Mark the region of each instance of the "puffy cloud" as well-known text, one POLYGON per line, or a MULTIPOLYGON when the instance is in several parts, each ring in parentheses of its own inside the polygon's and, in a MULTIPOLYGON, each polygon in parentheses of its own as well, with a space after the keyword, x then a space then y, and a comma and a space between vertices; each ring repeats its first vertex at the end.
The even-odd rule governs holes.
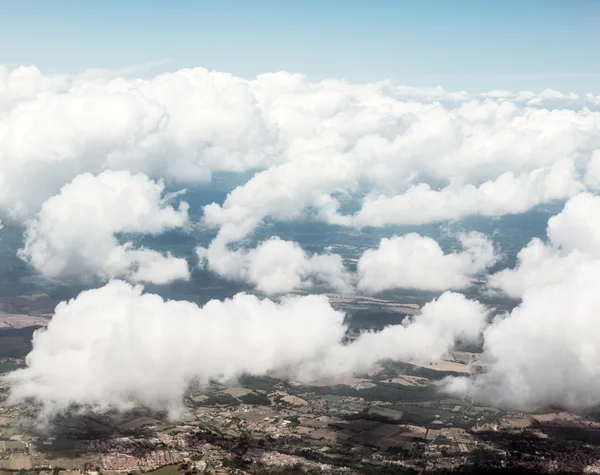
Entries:
POLYGON ((597 219, 600 214, 600 197, 585 193, 581 193, 569 200, 560 214, 549 218, 547 230, 548 244, 536 238, 517 254, 517 267, 513 269, 505 269, 489 277, 489 286, 502 291, 512 297, 520 297, 528 288, 556 283, 560 282, 577 267, 586 261, 595 258, 600 258, 600 224, 597 219))
MULTIPOLYGON (((265 74, 249 80, 200 68, 186 69, 146 79, 110 78, 103 74, 48 76, 31 67, 10 71, 0 67, 0 215, 21 221, 36 213, 41 204, 77 175, 86 172, 97 174, 106 169, 125 170, 182 182, 207 181, 213 171, 265 170, 233 193, 221 208, 207 208, 207 220, 216 224, 260 221, 266 216, 293 217, 312 207, 320 218, 335 217, 336 196, 340 193, 366 192, 369 197, 359 220, 351 225, 383 219, 366 219, 369 200, 392 199, 409 191, 409 198, 429 186, 446 189, 439 201, 449 201, 450 216, 432 214, 428 220, 449 219, 456 214, 513 212, 516 205, 504 204, 491 184, 499 180, 498 188, 513 180, 524 207, 570 194, 546 183, 541 191, 538 174, 550 174, 555 161, 576 160, 578 173, 585 173, 592 152, 600 147, 600 115, 596 98, 564 95, 549 90, 539 94, 495 91, 479 95, 445 91, 440 88, 409 88, 389 83, 351 84, 333 79, 312 83, 301 75, 285 73, 265 74), (481 202, 484 211, 461 202, 461 195, 494 196, 481 202)), ((594 166, 589 166, 587 183, 593 183, 594 166)), ((567 181, 571 173, 567 166, 563 171, 567 181)))
POLYGON ((519 254, 517 268, 502 271, 490 278, 490 285, 512 296, 521 298, 521 302, 511 313, 499 317, 484 332, 484 352, 481 358, 488 363, 487 372, 468 378, 452 379, 446 383, 449 391, 497 404, 528 409, 551 405, 575 409, 595 407, 600 403, 600 296, 596 287, 600 270, 600 227, 597 220, 600 215, 600 197, 584 193, 569 200, 562 211, 549 219, 547 232, 549 243, 534 238, 519 254))
POLYGON ((231 250, 226 246, 214 241, 208 248, 197 248, 196 250, 201 266, 205 266, 222 277, 233 280, 241 280, 251 283, 259 290, 267 294, 285 293, 297 289, 308 288, 316 284, 322 284, 339 291, 348 291, 351 287, 351 277, 344 267, 341 257, 335 254, 315 254, 310 256, 296 243, 275 238, 271 238, 259 244, 256 248, 249 250, 231 250))
POLYGON ((464 250, 445 254, 437 242, 431 238, 413 233, 382 239, 377 249, 371 249, 364 252, 358 261, 357 268, 359 289, 368 292, 376 292, 397 288, 411 288, 424 290, 441 291, 449 289, 463 289, 472 285, 475 276, 496 262, 497 257, 492 244, 485 236, 479 233, 462 234, 458 236, 464 250))
POLYGON ((600 298, 597 288, 597 277, 600 272, 600 260, 581 262, 555 282, 539 283, 526 289, 523 294, 521 304, 507 316, 499 319, 484 331, 485 344, 483 358, 488 363, 487 372, 471 378, 461 378, 449 381, 447 386, 450 391, 495 404, 516 408, 530 409, 552 405, 572 409, 596 407, 600 402, 600 298))
POLYGON ((357 264, 357 274, 352 274, 345 268, 342 258, 336 254, 315 254, 310 256, 296 243, 282 240, 276 237, 262 242, 255 249, 241 249, 233 250, 219 239, 215 239, 208 248, 197 247, 196 251, 200 265, 227 279, 247 282, 266 294, 275 294, 313 287, 320 284, 341 292, 350 292, 357 285, 359 291, 373 293, 396 288, 411 288, 423 290, 440 291, 451 289, 463 289, 472 285, 475 277, 497 261, 497 255, 491 242, 482 234, 474 232, 467 234, 460 234, 458 238, 463 248, 461 252, 445 254, 437 242, 431 238, 413 233, 382 239, 377 249, 365 250, 357 264))
POLYGON ((58 195, 52 197, 45 202, 36 217, 27 223, 24 246, 18 254, 43 275, 49 278, 109 279, 116 277, 124 277, 133 281, 146 281, 161 284, 177 279, 189 279, 189 272, 186 260, 143 248, 138 250, 129 242, 120 245, 115 234, 159 234, 166 230, 185 226, 188 220, 187 203, 181 202, 178 210, 169 204, 169 196, 163 196, 164 184, 152 181, 143 174, 133 175, 126 171, 106 171, 96 176, 84 173, 63 187, 58 195))
POLYGON ((189 384, 196 380, 205 383, 211 378, 229 380, 243 373, 262 374, 274 368, 283 368, 314 357, 341 339, 344 333, 343 314, 332 309, 323 295, 287 299, 279 304, 250 295, 240 294, 229 300, 208 302, 203 308, 187 301, 165 301, 157 295, 143 294, 140 286, 134 286, 114 280, 102 288, 83 292, 76 299, 59 304, 47 330, 36 334, 33 341, 34 348, 27 358, 28 369, 10 375, 13 399, 33 397, 46 404, 46 410, 63 409, 73 403, 101 408, 115 407, 124 409, 139 403, 156 408, 176 408, 189 384))
POLYGON ((388 224, 421 224, 449 220, 457 220, 469 215, 500 216, 506 214, 520 214, 540 204, 568 198, 578 193, 582 188, 571 160, 557 161, 548 168, 535 170, 526 175, 516 176, 511 172, 503 174, 493 181, 487 181, 480 185, 449 186, 438 191, 425 184, 415 185, 402 194, 391 197, 371 195, 367 196, 360 211, 354 217, 333 217, 332 221, 342 224, 352 224, 362 226, 380 226, 388 224))
POLYGON ((538 286, 544 286, 557 283, 570 273, 586 259, 582 253, 576 252, 564 255, 557 249, 535 238, 517 254, 517 267, 513 269, 505 269, 492 275, 488 279, 488 286, 493 289, 499 290, 508 296, 514 298, 520 298, 527 289, 538 286))
MULTIPOLYGON (((495 91, 478 95, 432 88, 406 88, 387 82, 357 85, 335 80, 316 82, 288 73, 267 74, 248 80, 195 67, 146 79, 109 78, 102 74, 46 76, 34 68, 0 69, 0 218, 28 224, 21 256, 47 277, 121 278, 160 283, 189 276, 186 261, 118 242, 117 237, 133 233, 157 233, 187 224, 187 205, 175 209, 164 200, 162 183, 151 179, 199 183, 210 179, 212 171, 258 171, 248 182, 232 191, 223 203, 205 206, 204 221, 220 228, 214 243, 198 253, 211 269, 228 278, 247 280, 265 292, 277 293, 321 283, 340 289, 352 282, 337 255, 308 255, 295 243, 269 239, 251 251, 238 246, 268 216, 277 220, 314 219, 346 226, 383 226, 389 224, 418 224, 456 219, 475 214, 490 216, 521 212, 547 202, 572 198, 561 214, 549 221, 547 243, 535 239, 519 255, 518 267, 492 276, 490 285, 523 300, 518 309, 486 330, 486 354, 492 362, 488 377, 461 384, 468 395, 491 397, 491 388, 500 388, 524 406, 536 401, 588 406, 594 397, 584 394, 584 379, 597 378, 594 334, 579 336, 585 326, 593 330, 597 302, 585 280, 592 281, 598 256, 597 198, 577 192, 599 189, 600 114, 598 97, 567 95, 548 90, 541 93, 495 91), (529 381, 535 372, 549 373, 541 364, 558 347, 573 372, 563 389, 548 375, 529 381), (574 305, 572 322, 559 320, 558 313, 568 314, 566 303, 557 301, 561 294, 574 305), (360 200, 359 212, 343 215, 343 201, 360 200), (548 325, 537 339, 534 329, 548 325), (573 349, 580 336, 584 350, 573 349), (508 354, 514 334, 515 354, 508 354)), ((293 303, 264 303, 247 296, 200 309, 188 303, 166 302, 123 284, 112 284, 58 308, 56 323, 39 335, 27 369, 14 375, 15 397, 34 396, 57 408, 73 402, 122 406, 136 400, 151 406, 173 406, 189 380, 270 370, 279 359, 300 374, 339 373, 381 357, 400 358, 442 354, 456 338, 474 335, 487 314, 484 307, 451 293, 445 294, 411 323, 360 337, 354 345, 340 345, 341 317, 317 298, 299 313, 330 315, 300 336, 298 346, 281 350, 279 344, 292 345, 285 326, 261 320, 263 315, 297 314, 293 303), (161 383, 144 373, 157 336, 138 331, 147 306, 156 305, 156 330, 182 307, 192 315, 164 335, 189 345, 184 355, 194 361, 171 373, 183 360, 156 362, 161 383), (210 317, 207 332, 218 336, 221 346, 197 346, 204 324, 207 308, 220 315, 246 315, 261 330, 246 345, 236 325, 210 317), (82 389, 66 373, 109 372, 103 360, 125 362, 131 383, 107 374, 97 397, 93 383, 82 389), (102 327, 110 317, 98 303, 114 305, 115 330, 102 327), (135 343, 129 355, 120 354, 112 340, 124 342, 129 338, 135 343), (81 335, 98 327, 98 336, 89 343, 81 335), (224 341, 235 345, 232 356, 220 352, 224 341), (255 352, 259 362, 244 361, 255 352), (65 374, 56 362, 65 360, 65 374), (219 356, 214 362, 206 350, 219 356), (164 387, 173 378, 173 390, 164 387)), ((419 242, 447 273, 446 286, 461 287, 492 259, 489 246, 464 243, 464 251, 445 255, 430 241, 419 242)), ((363 264, 399 242, 397 237, 366 253, 363 264)), ((558 360, 550 359, 558 374, 567 371, 558 360)), ((587 392, 598 394, 591 382, 587 392)))
POLYGON ((46 77, 34 68, 20 68, 11 72, 0 70, 0 212, 13 219, 23 220, 35 213, 42 202, 59 191, 61 186, 82 172, 99 173, 106 169, 129 170, 180 182, 201 182, 209 180, 213 170, 243 171, 248 169, 265 167, 277 160, 276 152, 278 141, 276 128, 267 126, 248 82, 227 74, 210 72, 201 68, 184 70, 148 79, 91 79, 87 76, 46 77))
MULTIPOLYGON (((402 361, 415 360, 421 362, 436 360, 448 355, 458 341, 467 342, 478 341, 482 331, 486 324, 489 313, 488 309, 479 302, 467 299, 464 295, 452 292, 445 292, 438 298, 424 305, 420 315, 404 320, 402 324, 389 326, 379 332, 367 332, 362 334, 350 345, 336 346, 326 355, 327 359, 318 362, 317 366, 320 375, 333 376, 368 370, 376 362, 384 360, 393 360, 402 361)), ((315 371, 315 362, 311 362, 301 369, 315 371)))
POLYGON ((402 325, 390 327, 382 332, 364 334, 355 343, 341 344, 346 329, 343 323, 344 315, 331 307, 325 296, 288 297, 278 303, 243 293, 224 301, 211 301, 203 307, 184 301, 165 301, 157 295, 142 293, 142 288, 119 281, 113 281, 101 288, 83 292, 75 299, 59 304, 47 329, 34 334, 32 351, 26 359, 27 368, 8 374, 12 401, 32 398, 43 404, 45 415, 49 416, 74 405, 100 411, 111 408, 126 409, 141 404, 157 409, 178 410, 184 393, 192 383, 206 384, 211 379, 227 381, 246 373, 264 374, 272 370, 284 370, 306 381, 323 376, 340 375, 360 369, 382 358, 405 359, 429 359, 443 354, 451 349, 457 339, 476 339, 486 319, 486 307, 457 294, 447 293, 423 308, 423 313, 402 325))
POLYGON ((587 168, 585 175, 585 182, 588 187, 594 190, 600 190, 600 150, 595 150, 592 154, 592 156, 588 163, 587 168))
POLYGON ((573 251, 579 251, 591 256, 600 257, 600 214, 600 196, 595 196, 589 193, 582 193, 569 200, 565 205, 561 213, 550 218, 548 222, 547 234, 553 246, 560 249, 563 253, 569 253, 573 251))
POLYGON ((352 226, 399 224, 419 224, 454 219, 475 214, 493 216, 523 212, 539 204, 569 198, 583 189, 581 178, 592 152, 600 143, 600 114, 591 111, 549 110, 526 107, 504 100, 471 100, 457 105, 399 101, 383 85, 368 95, 348 86, 344 91, 353 91, 352 108, 342 110, 342 95, 337 91, 338 100, 331 107, 336 113, 313 125, 307 116, 314 111, 310 103, 296 105, 297 120, 278 114, 281 135, 288 143, 286 161, 255 175, 248 183, 235 189, 222 204, 213 204, 205 208, 206 223, 221 227, 223 237, 245 235, 267 216, 282 219, 296 218, 306 213, 330 223, 352 226), (360 211, 355 215, 339 215, 339 196, 352 197, 358 194, 365 194, 360 211), (383 90, 391 95, 384 98, 383 90))

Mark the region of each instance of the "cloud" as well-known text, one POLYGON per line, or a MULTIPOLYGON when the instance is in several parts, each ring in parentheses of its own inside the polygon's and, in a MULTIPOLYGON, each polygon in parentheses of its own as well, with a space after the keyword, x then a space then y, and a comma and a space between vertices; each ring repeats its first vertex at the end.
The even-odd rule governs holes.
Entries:
POLYGON ((558 249, 546 244, 539 239, 535 238, 517 254, 517 267, 513 269, 505 269, 492 275, 488 279, 488 286, 499 291, 512 298, 520 298, 528 288, 558 283, 582 263, 586 260, 585 256, 578 252, 563 255, 558 249))
POLYGON ((354 217, 332 217, 331 220, 340 224, 364 226, 381 226, 391 224, 422 224, 450 220, 457 220, 470 215, 501 216, 507 214, 520 214, 540 204, 568 198, 578 193, 583 187, 578 178, 572 160, 556 161, 550 168, 534 170, 528 174, 516 177, 511 171, 503 174, 493 181, 488 181, 480 185, 449 186, 438 191, 425 184, 416 185, 408 189, 406 193, 390 197, 372 195, 367 196, 360 211, 354 217))
POLYGON ((484 332, 484 352, 481 359, 488 362, 487 372, 468 378, 452 379, 446 382, 448 391, 491 403, 516 408, 529 409, 553 405, 575 410, 596 407, 600 402, 600 330, 599 326, 600 300, 597 283, 600 272, 600 226, 597 219, 600 214, 600 197, 585 193, 568 200, 562 211, 548 220, 548 243, 535 238, 519 253, 517 268, 504 270, 490 278, 490 286, 501 290, 513 297, 520 297, 521 303, 509 314, 498 317, 484 332))
POLYGON ((181 202, 177 210, 168 203, 168 197, 163 195, 164 187, 163 183, 153 181, 141 174, 133 175, 126 171, 106 171, 98 175, 82 174, 63 187, 58 195, 52 197, 45 202, 36 217, 27 223, 24 247, 19 250, 19 255, 45 277, 53 279, 108 279, 116 277, 123 277, 133 281, 144 281, 162 284, 178 279, 190 279, 186 260, 145 248, 137 249, 129 242, 120 245, 115 234, 160 234, 166 230, 185 226, 188 220, 187 203, 181 202))
POLYGON ((476 276, 495 263, 498 257, 491 242, 482 234, 474 232, 467 234, 460 234, 458 238, 463 248, 461 252, 445 254, 436 241, 428 237, 414 233, 382 239, 377 249, 366 250, 358 261, 356 274, 350 273, 345 267, 340 255, 329 253, 308 255, 297 243, 274 237, 260 243, 253 249, 231 249, 230 245, 217 238, 206 248, 199 247, 195 249, 201 266, 224 278, 249 283, 265 294, 278 294, 300 289, 308 289, 321 285, 339 292, 350 292, 357 288, 361 292, 374 293, 397 288, 410 288, 423 290, 440 291, 452 289, 464 289, 472 285, 476 276))
POLYGON ((114 280, 102 288, 82 292, 77 298, 59 304, 46 330, 39 331, 34 335, 32 352, 26 358, 27 367, 9 374, 7 379, 11 387, 11 402, 32 398, 43 405, 43 414, 48 417, 76 405, 88 410, 128 409, 140 404, 156 409, 180 410, 182 398, 191 383, 206 384, 210 379, 229 381, 243 374, 265 374, 273 370, 282 370, 305 381, 324 376, 341 375, 363 368, 382 358, 404 359, 437 357, 451 349, 457 339, 476 339, 487 317, 485 307, 458 294, 447 293, 423 308, 423 313, 402 325, 388 327, 384 332, 363 334, 355 343, 342 344, 346 329, 343 323, 344 315, 330 306, 325 296, 286 297, 279 303, 242 293, 222 302, 214 300, 201 307, 187 301, 166 301, 157 295, 143 293, 141 287, 114 280))
MULTIPOLYGON (((118 241, 130 234, 155 234, 187 224, 187 204, 169 205, 162 182, 205 184, 215 171, 254 172, 252 178, 232 191, 223 202, 204 207, 204 223, 219 228, 215 241, 197 253, 208 267, 226 278, 247 281, 267 294, 324 284, 341 291, 355 283, 336 254, 309 255, 298 244, 274 238, 244 250, 245 239, 266 219, 286 221, 308 219, 349 227, 421 224, 459 219, 471 215, 496 216, 522 212, 545 203, 569 199, 564 211, 549 221, 546 241, 534 240, 518 255, 518 266, 490 277, 489 286, 523 301, 518 308, 486 329, 486 356, 492 361, 487 377, 453 381, 467 394, 501 400, 499 388, 521 405, 550 402, 585 406, 593 402, 596 376, 595 332, 581 336, 582 328, 595 329, 596 302, 591 285, 599 256, 598 198, 582 192, 600 187, 600 98, 568 94, 497 91, 481 94, 397 86, 388 81, 355 85, 332 79, 313 83, 301 75, 285 73, 265 74, 249 80, 200 68, 186 69, 145 79, 116 78, 99 70, 80 75, 45 75, 32 66, 11 71, 0 67, 0 220, 27 226, 21 256, 47 278, 120 279, 161 283, 190 276, 185 260, 118 241), (558 387, 568 364, 573 374, 564 376, 571 386, 558 387), (356 214, 345 213, 347 203, 359 205, 356 214), (544 357, 555 366, 555 374, 543 367, 544 357)), ((380 357, 398 358, 439 355, 457 338, 475 335, 488 314, 485 308, 454 293, 444 294, 411 323, 360 337, 353 345, 340 345, 341 317, 319 298, 275 303, 244 296, 200 309, 189 303, 163 301, 122 283, 112 283, 60 307, 53 325, 39 335, 27 369, 15 374, 15 397, 35 396, 49 407, 64 408, 71 401, 94 406, 113 405, 121 407, 133 401, 160 407, 174 406, 190 380, 252 372, 263 373, 286 362, 299 376, 349 371, 380 357), (165 353, 156 376, 146 374, 158 335, 139 331, 141 316, 156 310, 156 327, 193 362, 182 364, 165 353), (68 376, 96 370, 105 377, 96 396, 94 383, 82 388, 68 376), (308 321, 314 328, 298 327, 297 344, 286 333, 298 315, 312 312, 324 321, 308 321), (234 315, 248 316, 259 331, 246 343, 240 335, 234 315), (109 373, 107 363, 123 363, 131 383, 109 373), (110 317, 97 302, 112 308, 119 333, 103 326, 110 317), (118 353, 112 340, 134 342, 129 354, 118 353), (213 335, 222 346, 196 345, 205 334, 213 335), (98 335, 89 341, 81 336, 98 327, 98 335), (171 316, 180 324, 164 329, 171 316), (232 343, 231 355, 220 351, 232 343), (65 373, 56 363, 65 360, 65 373), (83 315, 81 321, 67 315, 83 315)), ((468 238, 460 252, 445 254, 429 238, 395 237, 364 253, 358 276, 361 288, 370 291, 394 285, 462 289, 494 260, 492 246, 482 238, 468 238), (370 261, 384 260, 389 272, 379 280, 370 261), (410 263, 416 270, 410 274, 399 271, 410 263), (429 280, 418 273, 431 268, 429 280)))
POLYGON ((296 243, 279 239, 275 237, 262 242, 256 248, 248 250, 242 249, 233 251, 217 242, 213 242, 208 248, 197 247, 196 251, 201 265, 216 273, 223 278, 249 282, 262 292, 269 294, 287 293, 293 290, 308 288, 321 284, 338 291, 344 292, 351 289, 351 277, 345 268, 341 256, 334 254, 315 254, 310 256, 296 243))
POLYGON ((275 153, 278 144, 277 129, 266 124, 249 82, 223 73, 210 72, 202 68, 181 70, 174 73, 162 74, 147 80, 97 77, 86 74, 78 76, 44 76, 36 68, 31 67, 0 71, 0 214, 18 221, 26 220, 36 212, 41 204, 77 175, 86 172, 97 174, 107 169, 124 170, 183 183, 199 183, 209 181, 213 170, 241 171, 266 167, 278 159, 275 153))
MULTIPOLYGON (((439 359, 448 355, 458 341, 467 342, 479 341, 481 333, 487 322, 489 310, 479 302, 467 299, 464 295, 452 292, 445 292, 438 298, 424 305, 420 315, 405 319, 402 324, 389 326, 379 332, 366 332, 349 345, 337 345, 326 355, 327 359, 318 362, 318 374, 331 377, 333 376, 366 371, 372 367, 374 363, 384 360, 404 361, 413 360, 423 363, 439 359)), ((314 371, 315 361, 302 369, 310 368, 314 371)))
POLYGON ((460 378, 447 382, 449 391, 493 404, 524 409, 532 409, 554 405, 574 410, 594 407, 600 404, 600 333, 598 315, 600 311, 600 298, 597 288, 597 277, 600 271, 600 261, 596 259, 576 265, 558 281, 533 285, 524 291, 521 304, 504 318, 500 318, 484 332, 484 353, 482 358, 488 362, 487 372, 470 378, 460 378))
POLYGON ((382 239, 377 249, 366 250, 359 259, 357 266, 358 286, 360 290, 372 293, 390 289, 403 288, 437 291, 452 289, 464 289, 472 285, 475 276, 496 262, 497 257, 492 244, 485 236, 479 233, 461 234, 459 239, 463 248, 462 252, 456 252, 445 254, 436 241, 428 237, 411 233, 405 235, 382 239))
MULTIPOLYGON (((97 174, 107 169, 123 170, 182 183, 206 182, 214 171, 264 171, 235 191, 224 204, 207 209, 208 221, 220 226, 253 220, 256 226, 264 217, 296 217, 310 210, 315 217, 327 220, 339 194, 368 197, 362 215, 350 225, 389 220, 367 216, 370 200, 394 200, 408 192, 408 198, 429 186, 433 192, 445 190, 438 200, 449 203, 450 217, 436 209, 428 220, 452 219, 453 215, 517 212, 514 204, 502 203, 491 183, 511 182, 525 198, 520 208, 570 195, 570 191, 559 192, 548 182, 541 191, 538 175, 551 174, 556 161, 577 163, 575 173, 564 167, 565 180, 584 174, 593 151, 600 148, 598 99, 545 91, 541 94, 494 91, 478 95, 433 88, 409 88, 386 81, 357 85, 332 79, 312 83, 301 75, 285 73, 264 74, 250 80, 201 68, 185 69, 145 79, 128 79, 87 72, 79 75, 45 75, 32 66, 11 71, 0 67, 0 216, 20 221, 30 218, 44 201, 81 172, 97 174), (485 198, 488 191, 494 196, 481 200, 483 209, 461 202, 461 196, 485 198)), ((593 182, 593 166, 588 181, 593 182)))
POLYGON ((595 150, 592 154, 592 156, 588 164, 585 176, 585 182, 589 188, 596 191, 600 189, 600 150, 595 150))
POLYGON ((575 251, 579 251, 591 256, 600 257, 600 223, 597 218, 600 214, 600 196, 595 196, 589 193, 582 193, 569 200, 565 205, 561 213, 550 218, 548 222, 547 234, 553 246, 559 248, 565 254, 575 251))
POLYGON ((517 254, 517 267, 513 269, 505 269, 491 276, 488 280, 488 284, 491 288, 500 290, 509 296, 519 298, 528 288, 557 283, 564 279, 580 265, 591 259, 600 258, 600 225, 597 218, 600 214, 600 197, 587 193, 581 193, 570 199, 565 205, 561 213, 549 219, 547 229, 548 243, 536 238, 517 254))
MULTIPOLYGON (((280 220, 310 218, 345 226, 383 226, 391 224, 419 224, 458 219, 471 215, 498 216, 526 211, 537 205, 571 197, 584 189, 582 178, 593 152, 600 144, 598 113, 587 110, 545 109, 523 105, 516 100, 447 96, 447 102, 429 102, 416 93, 410 99, 400 100, 396 89, 386 84, 363 87, 328 83, 320 85, 329 90, 330 101, 319 110, 313 105, 317 91, 297 78, 283 90, 277 114, 269 119, 278 121, 280 135, 286 142, 285 162, 269 167, 232 192, 222 204, 215 203, 205 207, 205 223, 221 228, 221 239, 237 240, 248 234, 267 217, 280 220), (340 199, 361 201, 360 211, 353 215, 340 214, 340 199), (305 102, 290 97, 290 90, 306 98, 305 102), (293 111, 286 102, 295 104, 293 111), (315 110, 321 120, 315 120, 315 110)), ((263 78, 259 95, 266 94, 263 78)))

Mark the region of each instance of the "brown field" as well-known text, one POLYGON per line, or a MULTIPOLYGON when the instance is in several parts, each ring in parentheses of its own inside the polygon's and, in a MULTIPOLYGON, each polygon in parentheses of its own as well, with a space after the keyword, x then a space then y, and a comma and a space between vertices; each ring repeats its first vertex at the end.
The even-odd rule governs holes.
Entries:
POLYGON ((418 362, 413 361, 409 361, 408 363, 425 368, 437 371, 447 371, 461 373, 469 373, 467 365, 461 363, 446 361, 437 361, 431 362, 427 364, 421 364, 418 362))
POLYGON ((531 425, 531 421, 528 417, 524 417, 522 418, 518 418, 506 419, 506 422, 512 427, 516 429, 521 429, 532 426, 531 425))
POLYGON ((231 396, 237 398, 244 396, 247 394, 251 393, 252 391, 248 389, 239 387, 229 387, 222 391, 222 392, 231 396))
POLYGON ((539 414, 532 415, 532 418, 539 422, 543 422, 558 421, 560 420, 565 421, 574 421, 575 417, 571 414, 566 412, 559 413, 555 413, 539 414))
POLYGON ((321 418, 299 418, 300 423, 304 426, 318 428, 322 428, 326 427, 330 423, 329 419, 320 417, 321 418))
POLYGON ((32 468, 31 458, 29 455, 21 454, 12 454, 10 458, 2 461, 2 468, 9 470, 19 470, 23 469, 28 470, 32 468))
POLYGON ((37 316, 33 316, 21 314, 15 314, 0 312, 0 328, 22 328, 39 325, 42 326, 47 326, 50 320, 48 318, 37 316))
POLYGON ((337 385, 344 385, 352 387, 356 387, 357 385, 368 384, 372 384, 371 380, 362 378, 346 377, 348 378, 322 378, 318 380, 314 381, 309 384, 312 386, 325 387, 337 385))
POLYGON ((25 443, 17 440, 11 440, 7 441, 3 441, 5 451, 6 450, 23 450, 27 447, 25 443))
POLYGON ((292 395, 286 395, 281 399, 285 402, 293 406, 308 406, 308 402, 305 400, 299 397, 292 395))

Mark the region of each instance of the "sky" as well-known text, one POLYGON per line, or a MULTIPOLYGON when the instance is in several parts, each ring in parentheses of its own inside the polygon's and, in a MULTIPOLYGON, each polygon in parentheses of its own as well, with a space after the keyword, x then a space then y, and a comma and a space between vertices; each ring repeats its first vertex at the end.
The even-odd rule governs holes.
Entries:
POLYGON ((332 77, 358 82, 392 79, 395 83, 416 86, 441 86, 447 89, 475 92, 497 89, 540 91, 549 88, 567 92, 600 94, 600 65, 596 59, 600 43, 600 0, 487 0, 369 1, 343 0, 288 2, 269 0, 242 1, 238 0, 201 1, 185 0, 161 1, 96 1, 0 0, 0 62, 11 68, 35 63, 43 72, 79 72, 92 68, 124 68, 137 75, 149 75, 186 67, 200 66, 249 78, 261 73, 283 70, 303 74, 314 80, 332 77))

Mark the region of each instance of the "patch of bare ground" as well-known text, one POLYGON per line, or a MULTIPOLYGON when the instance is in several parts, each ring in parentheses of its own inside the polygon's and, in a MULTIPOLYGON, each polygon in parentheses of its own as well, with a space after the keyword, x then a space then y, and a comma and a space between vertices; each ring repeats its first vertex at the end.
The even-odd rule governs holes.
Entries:
POLYGON ((30 455, 24 454, 11 454, 10 458, 2 461, 2 468, 8 470, 28 470, 32 468, 32 464, 30 455))

